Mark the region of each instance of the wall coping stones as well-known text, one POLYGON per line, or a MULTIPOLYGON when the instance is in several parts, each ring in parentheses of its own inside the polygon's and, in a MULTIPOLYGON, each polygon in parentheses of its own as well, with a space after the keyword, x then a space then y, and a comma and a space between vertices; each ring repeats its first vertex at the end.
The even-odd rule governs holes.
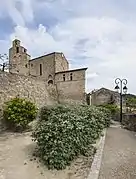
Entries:
POLYGON ((105 129, 103 133, 105 134, 101 137, 99 142, 97 146, 97 151, 94 157, 93 162, 91 166, 90 172, 87 179, 98 179, 101 165, 102 158, 104 147, 106 135, 107 129, 105 129))

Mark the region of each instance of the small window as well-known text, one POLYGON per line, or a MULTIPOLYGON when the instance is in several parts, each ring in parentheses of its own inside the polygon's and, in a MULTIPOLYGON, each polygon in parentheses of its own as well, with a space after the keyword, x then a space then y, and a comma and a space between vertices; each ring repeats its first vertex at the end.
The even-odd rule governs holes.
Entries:
POLYGON ((26 53, 26 49, 24 49, 24 53, 26 53))
POLYGON ((52 85, 53 84, 53 80, 49 80, 48 83, 48 85, 52 85))
POLYGON ((27 69, 27 64, 25 66, 27 69))
POLYGON ((19 53, 19 47, 16 47, 16 53, 19 53))
POLYGON ((65 81, 65 74, 63 74, 63 81, 65 81))
POLYGON ((74 74, 70 73, 70 78, 71 82, 73 79, 73 75, 74 74))
POLYGON ((33 64, 31 64, 31 67, 33 67, 33 64))
POLYGON ((42 64, 40 64, 40 77, 42 74, 42 64))

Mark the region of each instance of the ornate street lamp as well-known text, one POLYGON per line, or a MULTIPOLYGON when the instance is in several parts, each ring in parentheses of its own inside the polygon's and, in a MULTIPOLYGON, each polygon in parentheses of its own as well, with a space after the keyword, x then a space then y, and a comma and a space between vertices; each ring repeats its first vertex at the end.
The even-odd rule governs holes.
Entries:
POLYGON ((122 98, 123 94, 126 94, 128 89, 127 88, 126 84, 127 86, 127 81, 128 80, 124 79, 117 78, 115 81, 116 87, 115 85, 115 90, 117 90, 120 94, 120 122, 122 122, 122 98))

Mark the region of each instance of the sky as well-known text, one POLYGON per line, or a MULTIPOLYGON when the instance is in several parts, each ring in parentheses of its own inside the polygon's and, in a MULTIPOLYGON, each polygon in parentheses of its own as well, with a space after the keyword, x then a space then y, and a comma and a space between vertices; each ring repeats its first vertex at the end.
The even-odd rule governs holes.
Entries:
POLYGON ((33 57, 35 57, 52 52, 63 52, 69 62, 72 69, 79 68, 88 67, 86 78, 86 91, 89 92, 95 89, 98 89, 102 87, 108 88, 114 90, 115 84, 114 82, 117 77, 122 78, 126 78, 128 81, 128 92, 135 94, 136 90, 135 80, 136 74, 136 0, 84 0, 40 0, 5 0, 0 2, 0 54, 8 53, 8 50, 11 46, 12 41, 16 38, 21 40, 21 44, 28 49, 29 54, 33 57))

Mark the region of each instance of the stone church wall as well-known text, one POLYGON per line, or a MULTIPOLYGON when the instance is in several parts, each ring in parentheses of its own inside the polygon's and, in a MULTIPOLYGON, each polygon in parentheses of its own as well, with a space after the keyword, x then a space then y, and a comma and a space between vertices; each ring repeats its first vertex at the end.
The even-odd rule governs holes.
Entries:
POLYGON ((78 104, 82 104, 86 103, 85 92, 85 70, 87 69, 84 69, 80 70, 71 71, 56 73, 56 81, 58 93, 58 98, 60 103, 78 104), (70 80, 70 74, 72 74, 72 80, 70 80), (64 82, 63 75, 65 75, 65 80, 64 82))

